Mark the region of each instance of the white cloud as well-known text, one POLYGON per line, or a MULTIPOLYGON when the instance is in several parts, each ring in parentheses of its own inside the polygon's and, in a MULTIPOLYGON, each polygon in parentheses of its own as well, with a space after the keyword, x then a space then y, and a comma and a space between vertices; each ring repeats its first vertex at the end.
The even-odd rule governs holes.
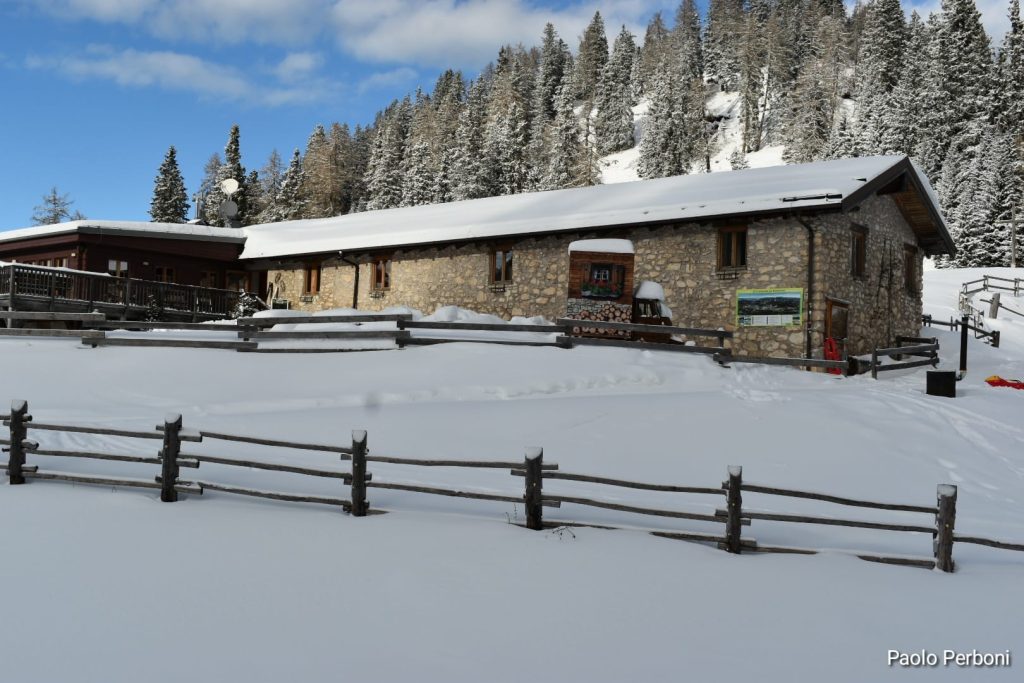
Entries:
POLYGON ((641 33, 654 10, 672 7, 678 3, 655 0, 620 0, 616 2, 587 1, 561 4, 556 8, 541 7, 526 0, 337 0, 333 12, 333 22, 340 32, 339 47, 363 60, 381 63, 411 63, 440 67, 478 67, 493 58, 499 46, 505 43, 531 45, 538 43, 545 23, 551 22, 564 40, 574 49, 582 32, 597 10, 601 11, 611 41, 623 23, 636 33, 641 33))
POLYGON ((233 67, 212 62, 191 55, 167 51, 116 50, 106 46, 90 46, 83 54, 63 57, 45 57, 31 56, 25 60, 28 68, 50 70, 75 80, 95 79, 108 80, 127 87, 156 87, 169 90, 195 93, 204 98, 271 106, 312 103, 323 99, 337 88, 334 84, 322 82, 313 87, 308 83, 292 87, 267 86, 254 81, 233 67))
POLYGON ((417 78, 418 74, 414 69, 407 67, 401 67, 388 71, 374 73, 364 79, 358 84, 357 89, 360 94, 379 88, 386 88, 397 87, 411 82, 417 78))
POLYGON ((274 74, 283 82, 292 82, 307 78, 323 64, 323 57, 317 53, 307 52, 289 53, 273 70, 274 74))
POLYGON ((336 37, 339 49, 370 62, 443 67, 478 67, 493 58, 499 46, 506 43, 537 44, 545 23, 550 21, 573 48, 596 9, 604 16, 610 40, 623 23, 640 33, 655 9, 665 9, 671 15, 679 0, 560 0, 548 8, 538 0, 36 0, 35 5, 54 15, 69 19, 83 19, 139 26, 158 38, 234 44, 246 42, 310 46, 327 35, 336 37))
POLYGON ((39 0, 39 6, 54 15, 70 19, 89 19, 102 22, 141 25, 154 35, 167 39, 183 39, 234 44, 245 42, 280 44, 303 44, 320 34, 331 5, 331 0, 39 0))
POLYGON ((158 0, 37 0, 39 6, 54 14, 68 18, 79 18, 84 17, 106 22, 132 22, 136 21, 158 4, 158 0))

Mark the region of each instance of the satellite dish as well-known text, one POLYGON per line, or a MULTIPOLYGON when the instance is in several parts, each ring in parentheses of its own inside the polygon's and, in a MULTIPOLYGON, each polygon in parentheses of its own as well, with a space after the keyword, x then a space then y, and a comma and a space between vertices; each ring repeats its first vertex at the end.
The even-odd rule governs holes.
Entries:
POLYGON ((229 197, 239 190, 239 182, 231 177, 218 183, 220 188, 225 195, 229 197))
POLYGON ((226 200, 221 205, 219 211, 221 217, 228 220, 232 220, 238 217, 238 206, 234 201, 226 200))

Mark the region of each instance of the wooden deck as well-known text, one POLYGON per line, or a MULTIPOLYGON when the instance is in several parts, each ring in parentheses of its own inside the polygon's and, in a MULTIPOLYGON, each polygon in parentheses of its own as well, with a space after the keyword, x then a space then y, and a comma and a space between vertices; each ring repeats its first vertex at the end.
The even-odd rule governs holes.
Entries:
POLYGON ((239 293, 235 291, 115 277, 102 274, 13 264, 0 267, 0 307, 10 311, 101 312, 109 319, 142 320, 154 310, 159 308, 162 320, 194 322, 227 318, 237 304, 239 293))

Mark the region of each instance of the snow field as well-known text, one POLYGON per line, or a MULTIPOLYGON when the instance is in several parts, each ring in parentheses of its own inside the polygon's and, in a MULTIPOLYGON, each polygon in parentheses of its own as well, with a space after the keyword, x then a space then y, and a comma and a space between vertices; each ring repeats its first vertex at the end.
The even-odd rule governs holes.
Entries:
MULTIPOLYGON (((886 667, 886 651, 975 647, 996 652, 1020 646, 1024 554, 956 544, 956 574, 871 564, 849 556, 855 550, 927 557, 932 549, 927 535, 754 521, 743 533, 763 543, 826 549, 816 556, 731 555, 704 545, 651 537, 638 527, 719 532, 723 525, 652 518, 568 505, 545 509, 546 518, 631 528, 530 532, 508 522, 523 522, 523 506, 369 489, 371 506, 389 513, 356 520, 333 508, 259 500, 214 493, 161 505, 155 492, 36 481, 21 487, 0 486, 0 510, 7 532, 0 578, 12 587, 0 625, 0 680, 24 681, 331 680, 365 677, 383 681, 618 681, 971 680, 972 672, 953 669, 906 670, 886 667)), ((566 471, 653 482, 715 487, 731 465, 744 465, 744 481, 894 502, 932 505, 937 483, 958 484, 958 532, 1024 541, 1023 393, 984 385, 987 376, 1024 377, 1024 327, 1006 316, 1000 350, 971 340, 969 373, 954 400, 924 396, 924 370, 848 379, 784 368, 738 365, 725 370, 703 357, 625 349, 516 348, 461 344, 357 354, 261 355, 185 349, 79 348, 72 340, 0 340, 0 400, 27 399, 35 420, 150 430, 169 412, 182 412, 185 427, 349 446, 352 429, 367 429, 371 455, 520 461, 531 446, 566 471)), ((521 494, 523 481, 503 471, 370 465, 375 480, 521 494)), ((549 479, 545 492, 705 513, 724 505, 724 497, 661 494, 549 479)), ((206 465, 181 476, 274 490, 348 497, 341 481, 206 465)), ((348 464, 331 456, 207 440, 182 450, 348 471, 348 464)), ((747 493, 745 507, 927 525, 926 515, 879 512, 747 493)), ((74 448, 152 455, 160 442, 35 431, 42 448, 74 448)), ((928 271, 925 311, 947 320, 961 282, 978 276, 972 271, 928 271)), ((29 457, 44 469, 152 477, 156 466, 29 457)), ((936 328, 944 369, 956 368, 958 335, 936 328)), ((985 671, 985 679, 1011 680, 1013 669, 985 671)), ((464 311, 444 308, 433 315, 470 318, 464 311)))

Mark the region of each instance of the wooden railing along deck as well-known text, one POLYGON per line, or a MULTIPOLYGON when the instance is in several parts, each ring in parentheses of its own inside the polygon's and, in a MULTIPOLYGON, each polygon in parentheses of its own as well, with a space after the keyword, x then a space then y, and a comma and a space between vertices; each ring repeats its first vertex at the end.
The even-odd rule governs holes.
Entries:
POLYGON ((127 318, 155 307, 167 312, 175 318, 187 318, 201 320, 227 317, 237 304, 239 292, 235 291, 117 277, 96 273, 12 264, 0 267, 0 306, 15 310, 90 311, 97 310, 127 318))

